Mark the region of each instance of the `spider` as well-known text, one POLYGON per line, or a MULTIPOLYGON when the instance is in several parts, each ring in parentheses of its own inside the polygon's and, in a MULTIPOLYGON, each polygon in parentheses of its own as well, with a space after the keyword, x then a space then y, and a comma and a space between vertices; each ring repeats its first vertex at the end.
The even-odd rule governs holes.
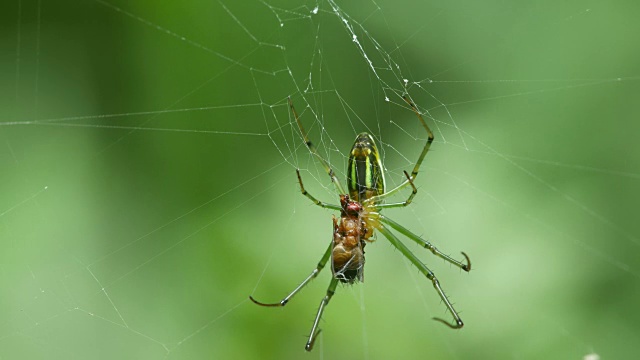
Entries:
POLYGON ((333 234, 331 242, 314 270, 290 293, 278 303, 262 303, 249 296, 256 305, 272 307, 284 306, 313 279, 317 276, 331 257, 332 272, 333 275, 326 293, 319 306, 305 349, 311 351, 317 336, 320 332, 318 325, 325 308, 334 294, 339 282, 350 284, 363 281, 364 257, 364 246, 373 240, 374 229, 378 231, 429 279, 453 318, 453 323, 439 318, 432 318, 454 329, 461 329, 464 324, 460 317, 443 291, 435 274, 406 247, 390 229, 394 230, 419 244, 441 258, 467 272, 472 268, 469 257, 462 251, 466 263, 462 263, 441 252, 430 243, 399 224, 379 213, 382 209, 408 206, 418 192, 414 182, 422 163, 434 139, 433 134, 413 102, 406 95, 402 97, 415 113, 429 136, 410 175, 404 170, 405 179, 400 185, 385 193, 385 183, 382 163, 377 147, 372 136, 366 132, 358 135, 352 148, 348 159, 347 180, 348 193, 344 191, 330 165, 318 152, 306 133, 290 98, 288 103, 304 141, 310 152, 320 161, 340 195, 340 206, 319 201, 305 190, 300 171, 296 170, 301 192, 315 204, 324 208, 340 211, 340 218, 333 217, 333 234), (384 203, 385 199, 408 186, 413 190, 404 202, 384 203))

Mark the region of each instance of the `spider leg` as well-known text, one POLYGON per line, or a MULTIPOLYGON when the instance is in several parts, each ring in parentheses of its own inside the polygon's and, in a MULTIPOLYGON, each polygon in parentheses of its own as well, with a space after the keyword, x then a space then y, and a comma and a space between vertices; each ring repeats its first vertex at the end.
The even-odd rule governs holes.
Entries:
POLYGON ((305 347, 305 351, 311 351, 315 342, 317 335, 322 331, 318 327, 319 323, 325 307, 327 306, 330 300, 334 293, 338 283, 338 279, 332 278, 328 288, 325 296, 322 300, 319 306, 317 314, 315 318, 314 323, 309 336, 309 339, 305 347))
POLYGON ((431 251, 433 254, 458 267, 465 271, 469 272, 471 269, 471 263, 469 258, 463 251, 462 253, 466 260, 466 264, 454 259, 447 255, 439 251, 434 245, 418 236, 396 222, 382 215, 379 215, 379 220, 405 236, 419 244, 421 246, 431 251))
POLYGON ((389 208, 400 207, 404 207, 409 205, 410 204, 417 193, 417 189, 414 184, 412 179, 406 171, 403 171, 405 175, 407 178, 407 182, 411 185, 412 189, 412 191, 408 198, 403 202, 398 203, 380 204, 376 205, 377 209, 389 208))
POLYGON ((430 148, 431 144, 434 140, 434 136, 432 132, 421 115, 417 108, 411 100, 405 95, 403 95, 403 99, 407 102, 414 112, 418 117, 421 123, 427 132, 428 134, 428 139, 411 174, 411 180, 414 180, 418 174, 420 166, 430 148))
POLYGON ((300 186, 302 194, 308 198, 315 204, 321 207, 336 210, 341 210, 340 206, 322 202, 318 200, 313 196, 306 191, 303 184, 299 169, 296 169, 296 171, 300 186))
POLYGON ((434 135, 428 126, 415 105, 405 94, 403 98, 412 109, 419 119, 421 123, 427 132, 428 136, 427 141, 411 173, 411 177, 407 176, 407 180, 406 180, 395 188, 383 194, 372 197, 363 202, 366 204, 377 203, 385 198, 390 196, 410 184, 414 189, 414 191, 408 200, 407 204, 403 205, 389 204, 390 205, 396 205, 390 207, 404 206, 408 205, 415 194, 415 186, 411 182, 417 177, 421 165, 434 139, 434 135))
POLYGON ((378 229, 389 241, 396 248, 418 268, 420 272, 424 274, 428 279, 432 281, 433 286, 451 314, 453 318, 454 322, 453 324, 442 319, 438 318, 432 318, 435 320, 441 322, 454 329, 458 329, 462 328, 464 324, 460 317, 447 297, 444 293, 434 273, 429 269, 388 229, 381 225, 378 229))
POLYGON ((300 131, 303 137, 305 143, 308 148, 319 160, 325 169, 327 173, 330 177, 333 183, 340 194, 346 194, 341 185, 337 177, 327 161, 323 158, 322 158, 313 144, 309 139, 306 132, 303 127, 298 115, 295 109, 290 97, 288 97, 288 102, 291 110, 295 118, 300 131))
POLYGON ((313 279, 314 279, 325 266, 327 262, 330 257, 333 245, 333 241, 332 241, 319 262, 317 266, 305 280, 300 284, 288 295, 278 303, 263 303, 256 300, 251 296, 248 298, 256 304, 263 306, 272 307, 285 306, 289 300, 299 292, 303 288, 313 279))
POLYGON ((393 195, 404 188, 408 185, 409 185, 409 181, 405 180, 399 185, 393 189, 386 192, 382 194, 371 197, 363 201, 363 204, 373 204, 381 202, 384 199, 393 195))

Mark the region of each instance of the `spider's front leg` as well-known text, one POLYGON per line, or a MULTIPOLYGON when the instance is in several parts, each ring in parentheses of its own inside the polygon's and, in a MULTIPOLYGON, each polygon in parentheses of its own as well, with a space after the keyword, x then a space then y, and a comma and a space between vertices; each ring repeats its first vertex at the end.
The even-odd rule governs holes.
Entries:
MULTIPOLYGON (((401 233, 425 248, 431 251, 435 255, 455 265, 465 271, 469 272, 471 269, 471 263, 469 258, 466 253, 462 252, 462 253, 466 260, 466 264, 454 259, 447 255, 441 252, 433 245, 429 242, 414 234, 409 230, 392 220, 380 215, 380 221, 390 226, 397 231, 401 233)), ((406 201, 402 203, 388 204, 382 204, 375 206, 379 209, 386 208, 407 206, 411 201, 417 192, 417 189, 413 183, 413 181, 406 171, 404 171, 407 180, 414 190, 406 201)))
POLYGON ((438 250, 435 246, 396 222, 380 214, 379 220, 383 223, 388 225, 395 230, 399 232, 410 239, 414 241, 421 246, 431 251, 435 255, 454 265, 467 272, 471 271, 471 263, 469 258, 465 252, 462 253, 466 261, 465 263, 454 259, 438 250))
POLYGON ((459 329, 463 327, 464 323, 443 291, 438 280, 433 272, 428 268, 389 230, 385 226, 380 226, 378 229, 392 244, 395 247, 418 268, 420 272, 432 281, 433 286, 436 290, 452 316, 454 321, 453 324, 445 320, 438 318, 432 318, 435 320, 441 322, 454 329, 459 329))
POLYGON ((256 304, 263 306, 272 307, 285 306, 291 298, 297 294, 301 290, 313 279, 316 277, 325 266, 330 257, 333 246, 333 241, 332 241, 319 262, 317 266, 305 280, 300 284, 288 295, 278 303, 263 303, 256 300, 251 296, 248 298, 256 304))

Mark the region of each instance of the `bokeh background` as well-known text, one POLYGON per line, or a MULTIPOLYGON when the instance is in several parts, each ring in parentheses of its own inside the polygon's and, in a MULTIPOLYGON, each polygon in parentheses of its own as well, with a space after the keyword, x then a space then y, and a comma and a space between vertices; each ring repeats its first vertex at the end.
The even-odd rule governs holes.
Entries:
POLYGON ((323 1, 123 1, 9 0, 0 8, 0 359, 181 359, 274 358, 380 359, 399 358, 461 359, 627 359, 637 357, 640 334, 640 226, 636 216, 640 197, 640 128, 639 5, 631 1, 323 1), (415 116, 401 101, 406 90, 418 105, 437 136, 416 183, 420 191, 410 208, 388 211, 388 215, 454 256, 464 250, 473 260, 473 272, 466 274, 406 242, 435 272, 467 325, 455 332, 429 319, 448 316, 429 282, 382 238, 367 247, 366 283, 340 288, 326 310, 316 348, 309 355, 302 350, 317 307, 329 281, 328 269, 283 309, 260 308, 247 300, 250 294, 263 301, 279 301, 313 269, 330 239, 332 212, 315 207, 298 192, 294 168, 300 168, 309 191, 323 201, 336 202, 337 194, 316 160, 307 152, 285 104, 291 95, 312 138, 343 180, 347 153, 357 132, 374 133, 383 151, 388 184, 397 184, 417 157, 426 137, 415 116))

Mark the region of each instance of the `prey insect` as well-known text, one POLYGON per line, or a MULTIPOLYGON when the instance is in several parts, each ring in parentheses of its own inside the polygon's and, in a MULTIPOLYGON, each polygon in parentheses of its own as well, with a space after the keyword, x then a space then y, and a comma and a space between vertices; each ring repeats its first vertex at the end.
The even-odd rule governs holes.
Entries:
POLYGON ((290 98, 288 102, 300 132, 309 150, 323 166, 340 195, 340 206, 319 201, 306 191, 299 170, 296 170, 301 192, 315 204, 324 208, 340 211, 340 218, 333 217, 333 235, 329 245, 317 266, 292 292, 278 303, 262 303, 249 296, 252 301, 260 306, 279 307, 285 305, 313 279, 317 276, 331 258, 332 279, 329 284, 326 294, 320 303, 305 349, 310 352, 320 331, 318 326, 324 310, 334 294, 339 282, 350 284, 364 280, 363 272, 365 263, 364 250, 367 243, 373 241, 374 230, 378 231, 432 282, 433 286, 453 318, 453 322, 438 318, 432 318, 454 329, 461 329, 464 323, 443 291, 435 274, 406 247, 391 230, 392 229, 422 246, 437 256, 467 272, 472 268, 469 257, 463 252, 464 262, 459 261, 441 252, 429 242, 392 220, 381 214, 382 209, 408 206, 418 192, 414 182, 422 163, 435 137, 415 105, 407 96, 402 96, 414 112, 427 133, 428 138, 411 173, 404 172, 406 179, 399 185, 391 190, 385 192, 384 172, 379 152, 372 136, 367 133, 361 133, 356 138, 348 159, 347 180, 347 192, 345 192, 330 165, 318 152, 308 137, 290 98), (412 190, 404 202, 385 203, 388 197, 407 187, 412 190))

